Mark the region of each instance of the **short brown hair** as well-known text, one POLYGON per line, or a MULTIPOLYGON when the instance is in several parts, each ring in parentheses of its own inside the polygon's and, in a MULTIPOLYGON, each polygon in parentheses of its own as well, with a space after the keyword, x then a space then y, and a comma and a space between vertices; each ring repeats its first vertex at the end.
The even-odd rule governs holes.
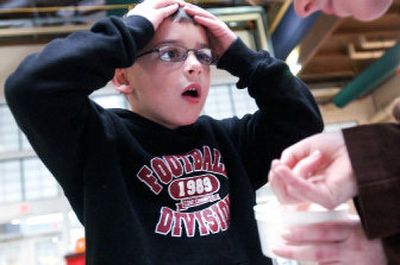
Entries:
POLYGON ((175 13, 174 13, 169 17, 172 21, 173 22, 188 22, 192 23, 196 25, 198 25, 193 18, 193 17, 187 14, 182 7, 179 7, 175 13))

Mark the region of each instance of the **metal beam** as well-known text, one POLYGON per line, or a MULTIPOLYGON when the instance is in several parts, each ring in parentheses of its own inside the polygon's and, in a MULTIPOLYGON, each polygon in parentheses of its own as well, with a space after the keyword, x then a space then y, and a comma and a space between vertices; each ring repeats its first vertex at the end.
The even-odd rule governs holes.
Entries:
POLYGON ((373 63, 356 78, 345 87, 344 87, 342 91, 335 96, 333 100, 334 104, 339 107, 343 107, 353 100, 357 98, 366 94, 374 89, 385 80, 393 74, 394 74, 400 63, 400 43, 397 43, 397 45, 390 49, 378 60, 373 63))
POLYGON ((308 17, 304 18, 299 17, 295 12, 293 4, 291 4, 287 11, 274 32, 271 37, 275 52, 275 56, 280 59, 285 60, 290 53, 293 49, 302 39, 306 35, 310 28, 314 25, 316 20, 320 14, 319 12, 315 13, 308 17))

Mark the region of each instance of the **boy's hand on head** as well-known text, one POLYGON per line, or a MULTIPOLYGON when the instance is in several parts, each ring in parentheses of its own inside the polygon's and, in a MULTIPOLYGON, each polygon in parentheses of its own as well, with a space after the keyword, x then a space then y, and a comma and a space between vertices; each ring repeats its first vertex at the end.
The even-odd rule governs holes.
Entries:
POLYGON ((146 0, 139 4, 138 4, 131 10, 127 14, 127 16, 137 15, 142 16, 149 20, 153 25, 155 31, 158 27, 162 22, 163 20, 171 15, 176 12, 178 8, 184 4, 184 0, 146 0))
POLYGON ((197 23, 205 27, 210 35, 210 48, 214 50, 219 56, 223 55, 224 53, 236 39, 237 37, 229 27, 225 23, 215 16, 209 12, 197 6, 187 3, 184 6, 185 12, 194 18, 197 23))

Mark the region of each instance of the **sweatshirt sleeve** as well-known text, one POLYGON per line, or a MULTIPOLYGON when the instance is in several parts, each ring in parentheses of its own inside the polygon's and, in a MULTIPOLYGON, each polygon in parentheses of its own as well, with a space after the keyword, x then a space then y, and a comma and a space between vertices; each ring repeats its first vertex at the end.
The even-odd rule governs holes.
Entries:
MULTIPOLYGON (((133 64, 136 52, 143 47, 150 40, 154 33, 153 25, 143 17, 133 16, 122 20, 116 17, 106 18, 99 21, 88 31, 76 32, 63 39, 56 39, 51 42, 40 52, 28 56, 8 78, 5 85, 5 94, 6 100, 19 126, 27 136, 35 151, 63 187, 66 195, 81 194, 82 184, 82 150, 79 150, 79 143, 84 126, 91 120, 87 120, 88 114, 97 106, 90 101, 88 97, 94 90, 104 87, 113 76, 115 68, 127 67, 133 64)), ((79 201, 80 197, 75 199, 69 197, 70 201, 79 201)))
POLYGON ((343 133, 351 162, 358 186, 358 195, 355 199, 355 204, 359 213, 366 233, 368 237, 373 238, 391 236, 396 234, 400 235, 400 147, 400 126, 395 124, 380 124, 378 125, 368 125, 345 129, 343 133))
POLYGON ((265 51, 256 52, 250 49, 238 38, 221 58, 217 66, 228 71, 235 76, 239 77, 237 88, 248 88, 249 95, 254 98, 259 109, 255 114, 244 116, 239 123, 233 126, 234 138, 239 144, 240 151, 255 188, 265 184, 271 160, 280 157, 281 153, 285 148, 306 137, 321 131, 323 127, 322 119, 317 105, 309 90, 303 82, 291 74, 290 70, 284 62, 272 57, 265 51))

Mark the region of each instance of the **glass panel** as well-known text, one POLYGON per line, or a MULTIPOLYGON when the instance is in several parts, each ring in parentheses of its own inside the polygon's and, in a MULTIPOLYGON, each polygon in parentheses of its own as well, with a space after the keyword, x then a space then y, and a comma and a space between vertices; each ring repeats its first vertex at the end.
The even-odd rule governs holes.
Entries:
POLYGON ((100 105, 104 108, 127 108, 127 104, 126 100, 124 96, 119 94, 114 94, 110 95, 98 95, 90 97, 96 102, 96 103, 100 105))
POLYGON ((55 237, 36 240, 34 244, 35 260, 35 265, 56 265, 63 264, 63 261, 62 256, 60 253, 60 238, 57 236, 53 236, 55 237))
POLYGON ((235 85, 222 85, 212 86, 209 92, 209 95, 204 108, 203 113, 217 119, 227 118, 229 117, 236 116, 241 117, 246 114, 255 112, 258 108, 254 100, 249 95, 247 89, 237 89, 235 85))
POLYGON ((9 243, 5 243, 7 244, 0 244, 0 264, 3 265, 21 265, 23 264, 22 257, 23 256, 22 249, 21 245, 17 244, 9 243))
POLYGON ((63 219, 63 215, 60 213, 54 213, 50 214, 44 215, 39 215, 26 218, 26 220, 24 228, 24 234, 26 235, 30 235, 44 233, 53 232, 57 232, 62 229, 63 219))
POLYGON ((248 91, 247 89, 238 89, 233 85, 231 85, 230 92, 231 90, 235 112, 234 115, 241 117, 249 113, 253 113, 258 110, 258 108, 256 104, 254 99, 249 96, 248 91))
POLYGON ((324 131, 325 132, 335 132, 340 130, 346 128, 357 126, 357 121, 346 121, 348 122, 343 122, 333 123, 325 124, 324 131))
POLYGON ((24 150, 31 150, 32 148, 25 134, 20 130, 19 133, 19 135, 22 147, 21 149, 24 150))
POLYGON ((69 249, 73 250, 76 246, 77 241, 85 236, 85 233, 84 228, 77 218, 75 213, 72 211, 70 211, 69 213, 68 211, 69 229, 69 249))
POLYGON ((230 91, 230 86, 211 86, 208 97, 206 103, 204 107, 203 113, 217 119, 220 119, 230 117, 234 114, 234 107, 232 103, 232 95, 230 91))
POLYGON ((75 227, 79 228, 83 227, 79 220, 78 219, 76 215, 73 211, 69 211, 68 214, 68 218, 70 227, 75 227))
POLYGON ((5 161, 0 163, 0 203, 6 203, 17 202, 22 200, 22 191, 20 171, 20 161, 5 161))
POLYGON ((6 105, 0 105, 0 152, 10 151, 14 151, 18 150, 19 143, 18 140, 18 129, 14 119, 12 116, 10 111, 6 105))
POLYGON ((56 197, 59 193, 58 185, 51 173, 48 170, 39 159, 27 159, 23 161, 23 171, 25 183, 25 196, 27 200, 33 200, 47 198, 56 197))

